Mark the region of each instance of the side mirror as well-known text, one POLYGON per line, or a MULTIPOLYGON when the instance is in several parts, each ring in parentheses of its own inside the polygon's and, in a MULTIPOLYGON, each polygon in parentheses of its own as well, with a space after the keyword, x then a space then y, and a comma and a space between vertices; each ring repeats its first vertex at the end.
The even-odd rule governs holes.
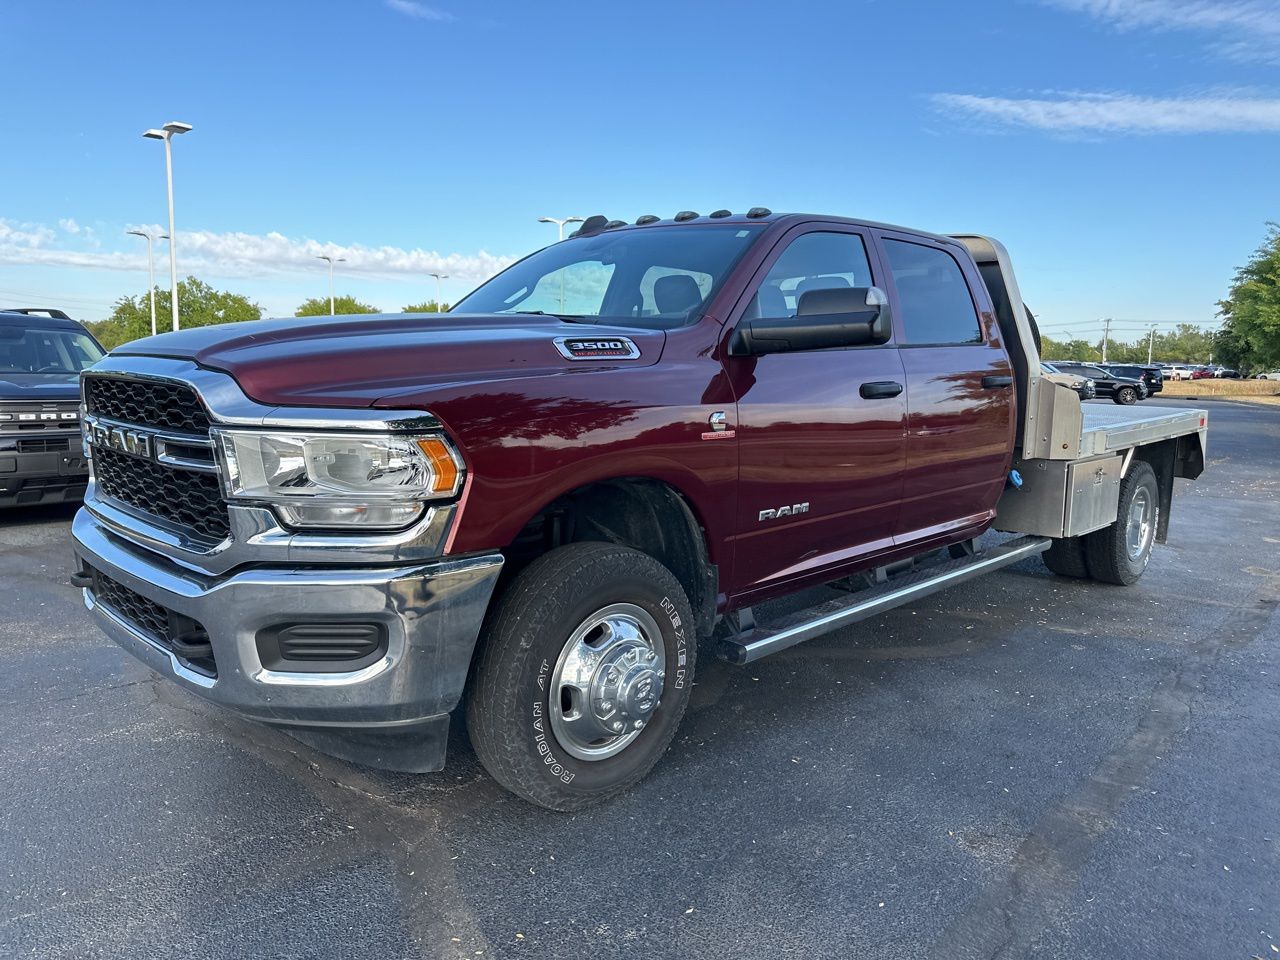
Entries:
POLYGON ((843 287, 808 291, 800 296, 795 317, 756 318, 739 322, 731 348, 732 355, 761 355, 771 353, 859 346, 887 341, 889 333, 889 309, 887 295, 877 287, 860 288, 843 287))

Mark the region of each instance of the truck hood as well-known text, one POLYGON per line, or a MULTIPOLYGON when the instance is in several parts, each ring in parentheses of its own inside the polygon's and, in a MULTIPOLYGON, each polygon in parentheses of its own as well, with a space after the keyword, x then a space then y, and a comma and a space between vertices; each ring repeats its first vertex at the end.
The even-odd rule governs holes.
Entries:
POLYGON ((78 400, 80 396, 79 373, 38 374, 0 373, 0 401, 61 401, 78 400))
POLYGON ((260 403, 287 406, 369 406, 381 399, 423 392, 430 387, 559 374, 574 369, 653 364, 659 358, 666 336, 659 331, 565 322, 551 316, 452 314, 373 315, 267 320, 194 328, 135 341, 113 351, 113 356, 138 355, 186 359, 232 375, 249 397, 260 403), (558 337, 593 339, 626 336, 639 348, 639 358, 568 360, 555 346, 558 337))

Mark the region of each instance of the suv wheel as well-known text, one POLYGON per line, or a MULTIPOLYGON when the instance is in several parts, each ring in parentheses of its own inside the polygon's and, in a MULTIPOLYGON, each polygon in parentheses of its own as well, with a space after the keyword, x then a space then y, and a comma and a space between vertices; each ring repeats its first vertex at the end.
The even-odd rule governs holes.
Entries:
POLYGON ((1121 405, 1131 405, 1136 403, 1139 399, 1137 391, 1134 387, 1125 386, 1118 389, 1115 394, 1114 399, 1115 403, 1121 405))
POLYGON ((553 810, 571 811, 609 798, 640 781, 665 753, 687 706, 692 684, 696 649, 688 630, 694 619, 682 587, 668 568, 640 551, 605 543, 577 543, 556 549, 533 562, 512 581, 491 616, 471 683, 466 722, 478 758, 497 782, 522 798, 553 810))
POLYGON ((1147 462, 1135 460, 1121 485, 1117 520, 1113 524, 1084 537, 1085 551, 1090 576, 1095 580, 1129 586, 1140 578, 1149 561, 1158 523, 1159 493, 1155 473, 1147 462))

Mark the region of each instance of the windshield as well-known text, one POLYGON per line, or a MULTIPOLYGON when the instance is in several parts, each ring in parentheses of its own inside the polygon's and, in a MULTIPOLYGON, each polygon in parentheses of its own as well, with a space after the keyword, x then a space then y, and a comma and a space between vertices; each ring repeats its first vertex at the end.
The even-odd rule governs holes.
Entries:
POLYGON ((0 325, 0 375, 65 374, 76 374, 100 360, 105 354, 90 336, 76 330, 0 325))
POLYGON ((758 234, 758 227, 727 224, 661 227, 612 231, 552 245, 513 265, 457 304, 453 312, 500 314, 543 313, 575 321, 668 329, 686 325, 697 318, 713 293, 758 234))

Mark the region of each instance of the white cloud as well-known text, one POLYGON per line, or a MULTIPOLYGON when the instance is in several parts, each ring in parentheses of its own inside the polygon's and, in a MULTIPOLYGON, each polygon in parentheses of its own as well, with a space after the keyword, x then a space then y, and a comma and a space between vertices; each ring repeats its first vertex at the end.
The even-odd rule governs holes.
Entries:
POLYGON ((453 22, 457 18, 452 14, 413 0, 385 0, 386 6, 395 11, 411 18, 437 22, 453 22))
MULTIPOLYGON (((292 239, 274 231, 264 235, 202 231, 178 232, 179 271, 223 277, 256 277, 314 273, 319 267, 314 257, 322 254, 346 259, 339 269, 348 276, 381 279, 420 279, 436 271, 461 281, 479 282, 492 276, 515 259, 482 251, 471 254, 451 253, 386 246, 341 245, 306 239, 292 239)), ((71 267, 83 269, 138 271, 146 268, 145 250, 140 242, 136 252, 87 250, 67 245, 52 245, 58 234, 44 225, 22 224, 0 219, 0 263, 71 267)), ((128 226, 156 233, 164 232, 158 224, 128 226)))
POLYGON ((1004 125, 1026 127, 1062 133, 1102 133, 1177 134, 1242 132, 1247 133, 1280 133, 1280 99, 1254 98, 1225 95, 1209 95, 1181 98, 1160 98, 1118 93, 1062 94, 1052 99, 1018 99, 959 94, 937 94, 932 99, 936 106, 948 112, 958 112, 1004 125))
POLYGON ((58 221, 59 227, 66 232, 74 235, 80 233, 82 229, 75 219, 71 218, 63 218, 58 221))
POLYGON ((1275 0, 1042 0, 1050 6, 1091 16, 1122 30, 1148 29, 1197 31, 1215 36, 1210 48, 1231 59, 1280 63, 1280 3, 1275 0))
POLYGON ((38 224, 21 223, 0 218, 0 247, 12 247, 24 249, 34 249, 53 241, 56 236, 55 232, 46 226, 38 224))

